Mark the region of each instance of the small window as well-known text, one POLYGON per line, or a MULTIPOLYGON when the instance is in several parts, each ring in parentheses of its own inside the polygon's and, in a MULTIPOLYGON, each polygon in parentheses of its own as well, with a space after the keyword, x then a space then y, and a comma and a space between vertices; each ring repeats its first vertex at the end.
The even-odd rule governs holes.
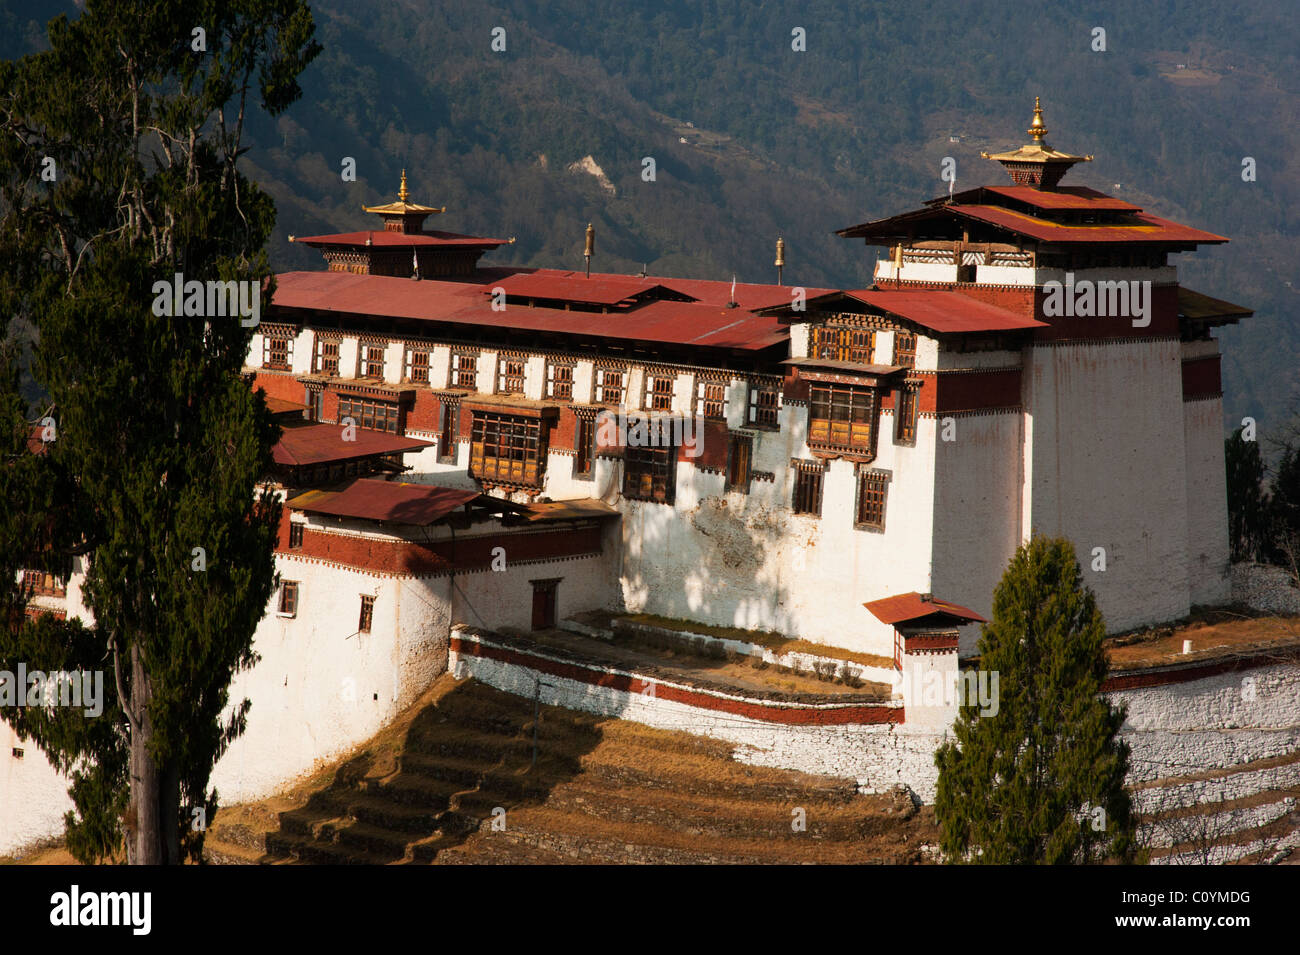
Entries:
POLYGON ((453 352, 451 358, 450 386, 476 390, 477 355, 469 352, 453 352))
POLYGON ((400 434, 399 406, 395 403, 380 401, 364 398, 354 398, 340 397, 339 404, 338 420, 341 424, 344 418, 351 418, 358 427, 368 430, 384 431, 395 434, 400 434))
POLYGON ((513 357, 505 356, 498 359, 497 394, 520 394, 524 393, 525 361, 522 357, 513 357))
POLYGON ((375 597, 369 595, 361 595, 361 604, 358 631, 360 633, 370 633, 373 619, 373 609, 375 597))
POLYGON ((280 594, 279 613, 284 616, 295 617, 298 608, 299 583, 295 581, 282 581, 280 594))
POLYGON ((751 436, 732 433, 729 437, 727 476, 727 490, 748 492, 750 477, 750 469, 752 454, 752 440, 751 436))
POLYGON ((825 462, 801 461, 793 461, 792 465, 795 479, 792 508, 795 513, 821 515, 822 507, 823 482, 825 471, 825 462))
POLYGON ((596 368, 596 377, 595 402, 617 406, 623 404, 625 383, 623 371, 609 368, 596 368))
POLYGON ((676 376, 671 375, 646 375, 646 395, 645 408, 652 411, 672 411, 676 376))
POLYGON ((697 382, 697 414, 702 417, 713 419, 726 419, 726 382, 705 380, 697 382))
POLYGON ((895 438, 896 442, 905 444, 914 442, 916 438, 918 395, 919 384, 914 382, 906 382, 900 389, 895 392, 895 438))
POLYGON ((913 368, 915 363, 916 343, 916 336, 913 332, 897 329, 894 333, 894 344, 893 365, 913 368))
POLYGON ((438 442, 438 452, 439 461, 445 463, 450 462, 454 463, 457 452, 457 439, 459 415, 459 402, 444 399, 441 404, 441 418, 438 442))
POLYGON ((860 327, 829 324, 814 327, 812 331, 810 353, 812 358, 846 361, 864 365, 871 364, 874 350, 874 333, 871 329, 860 327))
POLYGON ((381 345, 363 345, 361 351, 360 376, 364 378, 384 378, 384 358, 385 348, 381 345))
POLYGON ((426 348, 410 348, 407 353, 406 377, 409 382, 426 384, 430 382, 429 372, 430 368, 430 351, 426 348))
POLYGON ((861 528, 884 531, 885 512, 889 475, 883 471, 861 470, 858 477, 858 485, 856 525, 861 528))
POLYGON ((623 494, 624 498, 652 501, 669 504, 673 503, 675 488, 675 468, 677 452, 675 447, 629 447, 624 450, 624 471, 623 494))
POLYGON ((339 376, 339 365, 340 343, 336 340, 321 339, 317 338, 316 343, 315 366, 315 373, 327 376, 339 376))
POLYGON ((282 335, 269 334, 263 339, 264 349, 263 367, 270 369, 289 370, 291 366, 293 338, 282 335))
POLYGON ((587 414, 577 417, 575 432, 575 455, 573 472, 575 476, 588 477, 592 476, 595 454, 596 421, 593 415, 587 414))
POLYGON ((292 549, 300 549, 303 545, 303 524, 299 522, 291 522, 289 533, 289 547, 292 549))
POLYGON ((547 368, 546 397, 561 400, 571 400, 573 396, 573 387, 574 365, 566 362, 548 361, 547 368))
POLYGON ((779 381, 751 382, 750 387, 748 417, 750 426, 775 430, 779 425, 780 387, 779 381))

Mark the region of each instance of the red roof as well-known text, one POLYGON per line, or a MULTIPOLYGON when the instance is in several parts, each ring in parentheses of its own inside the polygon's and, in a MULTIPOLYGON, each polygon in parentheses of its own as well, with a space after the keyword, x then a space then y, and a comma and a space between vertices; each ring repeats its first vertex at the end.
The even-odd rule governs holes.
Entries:
POLYGON ((397 483, 383 480, 360 478, 338 491, 309 490, 286 501, 290 508, 306 512, 353 518, 423 526, 433 524, 482 495, 478 491, 449 488, 432 485, 397 483))
POLYGON ((375 230, 365 230, 352 232, 304 237, 295 237, 294 241, 311 246, 326 245, 389 247, 465 246, 495 248, 505 243, 509 240, 464 235, 456 233, 433 230, 412 234, 375 230))
POLYGON ((868 290, 846 291, 840 294, 891 313, 935 332, 950 333, 1027 330, 1049 325, 1013 311, 978 300, 962 293, 946 290, 868 290))
POLYGON ((865 603, 864 606, 883 623, 890 625, 918 620, 935 615, 953 618, 967 622, 986 622, 983 618, 969 609, 953 603, 915 592, 910 592, 865 603))
POLYGON ((673 290, 657 282, 632 276, 607 276, 602 274, 588 279, 582 273, 572 272, 557 273, 551 270, 540 270, 532 273, 516 273, 485 288, 487 293, 498 287, 503 288, 508 295, 542 299, 552 299, 589 304, 614 305, 640 297, 654 290, 661 290, 672 294, 673 290))
MULTIPOLYGON (((950 199, 960 204, 972 199, 976 201, 981 192, 991 193, 1018 201, 1042 209, 1052 209, 1112 211, 1141 211, 1141 207, 1086 187, 1058 187, 1053 190, 1042 190, 1026 186, 984 186, 957 194, 950 199)), ((945 196, 930 200, 930 204, 947 203, 950 197, 945 196)))
POLYGON ((294 427, 285 427, 279 440, 273 449, 273 457, 276 464, 283 466, 299 466, 332 463, 385 454, 403 453, 432 446, 433 442, 399 436, 385 432, 356 428, 354 432, 354 440, 343 440, 344 426, 324 423, 315 423, 294 427))
MULTIPOLYGON (((775 318, 753 314, 746 308, 731 309, 701 302, 656 301, 614 314, 514 305, 495 312, 484 294, 494 286, 333 272, 291 272, 278 275, 273 307, 413 319, 474 327, 491 326, 531 332, 548 332, 602 339, 695 345, 742 350, 759 350, 787 340, 788 332, 775 318)), ((789 289, 774 288, 781 297, 769 305, 789 301, 789 289)), ((675 288, 680 281, 655 279, 653 283, 675 288)), ((810 289, 809 296, 826 290, 810 289)))
POLYGON ((970 205, 952 204, 944 208, 960 216, 988 223, 1041 241, 1059 243, 1227 243, 1226 238, 1144 213, 1133 213, 1131 224, 1062 224, 992 205, 970 205))

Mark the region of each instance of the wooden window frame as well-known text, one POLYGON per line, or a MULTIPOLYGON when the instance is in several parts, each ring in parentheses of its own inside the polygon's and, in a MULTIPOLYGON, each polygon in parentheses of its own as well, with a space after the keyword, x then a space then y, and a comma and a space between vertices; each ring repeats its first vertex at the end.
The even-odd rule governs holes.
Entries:
POLYGON ((266 333, 263 339, 263 369, 289 371, 292 367, 294 336, 289 333, 266 333))
POLYGON ((562 360, 546 359, 546 397, 555 400, 572 400, 576 362, 562 360))
POLYGON ((728 436, 728 445, 725 490, 749 493, 752 468, 753 444, 752 436, 732 431, 728 436))
POLYGON ((917 337, 914 332, 903 329, 895 329, 894 333, 892 365, 914 369, 917 344, 917 337))
POLYGON ((328 377, 340 377, 340 362, 341 340, 337 338, 317 336, 313 356, 313 373, 328 377), (332 354, 328 353, 326 349, 332 349, 332 354))
POLYGON ((594 478, 594 467, 596 452, 596 442, 597 426, 594 414, 580 414, 575 416, 575 452, 573 470, 573 477, 588 481, 594 478))
POLYGON ((825 461, 809 461, 796 459, 791 462, 791 466, 794 471, 794 479, 791 506, 794 513, 812 515, 818 517, 822 516, 824 481, 826 466, 825 461))
POLYGON ((361 603, 358 627, 358 633, 370 633, 373 626, 373 616, 375 599, 374 595, 360 594, 361 603))
POLYGON ((440 401, 440 416, 437 454, 439 463, 456 463, 458 454, 460 404, 459 400, 451 400, 444 398, 440 401))
POLYGON ((292 618, 296 617, 300 604, 299 595, 300 581, 281 580, 280 592, 277 615, 292 618))
POLYGON ((920 382, 905 381, 894 393, 894 440, 896 444, 914 445, 917 437, 917 424, 919 413, 919 398, 920 382))
POLYGON ((875 344, 875 330, 865 326, 842 324, 831 321, 822 325, 816 325, 811 330, 809 350, 810 357, 817 359, 845 361, 863 365, 872 364, 875 344))
POLYGON ((832 383, 810 382, 809 393, 807 443, 810 449, 851 454, 874 456, 880 403, 878 391, 870 387, 832 383))
POLYGON ((480 481, 540 487, 544 480, 547 430, 544 422, 539 418, 472 409, 470 475, 480 481))
POLYGON ((621 368, 599 367, 595 368, 594 381, 594 400, 598 403, 617 406, 621 406, 625 403, 628 373, 627 369, 621 368), (616 384, 610 384, 607 380, 609 376, 614 376, 618 379, 616 384))
POLYGON ((624 498, 672 505, 675 497, 675 482, 677 455, 677 447, 670 446, 625 447, 623 451, 624 469, 622 494, 624 498))
POLYGON ((477 391, 477 367, 478 355, 474 352, 453 349, 450 355, 448 377, 448 386, 467 389, 477 391))
POLYGON ((880 532, 885 531, 885 526, 889 485, 892 477, 890 472, 867 468, 860 468, 857 477, 855 508, 855 528, 880 532))
POLYGON ((22 569, 22 587, 29 592, 31 596, 46 596, 60 598, 66 597, 66 581, 51 572, 31 569, 22 569))
POLYGON ((727 414, 727 399, 728 383, 723 379, 703 378, 696 381, 696 410, 699 417, 707 419, 720 420, 726 420, 727 414))
POLYGON ((402 422, 402 412, 400 403, 366 396, 350 395, 339 395, 338 423, 342 422, 344 418, 351 417, 359 428, 401 435, 403 431, 402 422), (390 422, 393 427, 387 427, 390 422))
POLYGON ((778 381, 763 383, 750 381, 748 391, 747 411, 748 427, 774 431, 779 429, 779 417, 781 406, 781 385, 778 381))
POLYGON ((301 549, 303 545, 303 531, 305 524, 301 522, 291 521, 289 527, 289 539, 288 544, 289 548, 294 550, 301 549))
POLYGON ((645 376, 645 393, 643 405, 644 410, 656 412, 671 412, 674 404, 677 378, 676 374, 657 374, 648 372, 645 376))
POLYGON ((372 378, 383 380, 384 376, 386 345, 373 342, 361 341, 358 348, 358 378, 372 378), (378 354, 377 358, 373 357, 374 352, 378 354), (376 364, 378 368, 377 374, 375 368, 376 364))
POLYGON ((411 383, 427 385, 431 383, 432 349, 425 346, 407 346, 404 365, 404 380, 411 383), (422 362, 417 362, 417 356, 422 356, 422 362))
POLYGON ((519 355, 497 355, 496 394, 513 395, 523 395, 525 391, 525 384, 527 365, 527 359, 519 355))

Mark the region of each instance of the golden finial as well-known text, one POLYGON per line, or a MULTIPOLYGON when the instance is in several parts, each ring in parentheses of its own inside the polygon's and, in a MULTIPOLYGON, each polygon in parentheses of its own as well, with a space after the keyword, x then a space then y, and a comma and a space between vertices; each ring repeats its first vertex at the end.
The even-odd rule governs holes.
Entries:
POLYGON ((586 228, 585 239, 585 248, 584 255, 589 258, 594 254, 595 231, 593 226, 590 222, 586 228))
POLYGON ((784 260, 785 254, 785 244, 782 237, 778 237, 776 248, 776 258, 774 263, 778 268, 785 264, 784 260))
POLYGON ((408 198, 407 182, 405 169, 402 169, 401 182, 399 193, 399 198, 402 202, 406 202, 408 198))
POLYGON ((1048 129, 1045 124, 1042 117, 1042 111, 1040 103, 1040 98, 1036 95, 1033 119, 1027 132, 1034 140, 1036 144, 1041 145, 1043 139, 1048 133, 1048 129))

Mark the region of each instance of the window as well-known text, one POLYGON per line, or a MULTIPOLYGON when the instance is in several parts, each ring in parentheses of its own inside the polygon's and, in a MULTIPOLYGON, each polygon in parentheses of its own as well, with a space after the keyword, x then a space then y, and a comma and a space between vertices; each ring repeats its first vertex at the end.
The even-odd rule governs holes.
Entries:
POLYGON ((594 415, 584 414, 577 417, 575 432, 575 456, 573 470, 574 476, 588 477, 592 475, 595 455, 596 424, 594 415))
POLYGON ((822 508, 823 481, 825 470, 825 463, 821 461, 803 461, 797 460, 792 462, 795 478, 792 508, 795 513, 810 514, 820 517, 822 508))
POLYGON ((339 376, 339 366, 340 341, 324 339, 317 337, 315 345, 314 373, 329 376, 339 376))
POLYGON ((886 499, 889 477, 887 472, 868 470, 859 471, 856 517, 856 526, 869 529, 883 530, 884 526, 886 499))
POLYGON ((384 375, 384 358, 385 348, 381 345, 363 343, 361 347, 360 377, 367 378, 373 377, 382 379, 384 375))
POLYGON ((263 367, 269 369, 290 370, 292 358, 292 350, 293 338, 285 334, 272 333, 268 332, 263 340, 264 350, 263 367))
POLYGON ((671 411, 673 405, 674 389, 676 378, 671 375, 648 375, 646 377, 646 394, 644 407, 648 410, 655 411, 671 411))
POLYGON ((901 443, 910 443, 916 440, 916 432, 919 382, 904 382, 902 387, 895 392, 895 441, 901 443))
POLYGON ((304 525, 299 522, 291 522, 289 530, 289 548, 296 549, 303 547, 303 531, 304 525))
POLYGON ((676 448, 671 447, 627 447, 624 452, 624 467, 623 496, 627 498, 645 500, 671 504, 674 498, 675 478, 676 448))
POLYGON ((830 324, 813 327, 810 351, 812 358, 846 361, 865 365, 871 363, 874 349, 874 332, 868 328, 830 324))
POLYGON ((407 352, 405 376, 409 382, 427 384, 431 381, 429 375, 430 369, 430 351, 426 348, 410 348, 407 352))
POLYGON ((308 421, 318 422, 322 419, 323 397, 323 392, 322 388, 306 386, 304 390, 305 394, 306 416, 308 421))
POLYGON ((729 437, 727 475, 726 485, 728 490, 739 490, 747 492, 750 478, 750 467, 752 455, 752 440, 751 436, 732 433, 729 437))
POLYGON ((23 588, 33 595, 60 597, 66 597, 66 584, 63 579, 45 571, 24 569, 22 582, 23 588))
POLYGON ((472 420, 470 474, 478 479, 533 485, 540 484, 544 468, 545 450, 543 444, 541 423, 540 419, 474 411, 472 420))
POLYGON ((443 398, 441 405, 441 418, 438 442, 438 454, 440 462, 454 462, 456 457, 456 448, 459 418, 459 402, 443 398))
POLYGON ((622 405, 624 398, 624 372, 620 370, 607 368, 596 368, 595 402, 614 405, 622 405))
POLYGON ((749 401, 748 424, 753 427, 775 429, 779 427, 779 409, 780 387, 779 380, 751 382, 749 392, 749 401))
POLYGON ((498 361, 497 393, 504 394, 520 394, 524 393, 525 361, 522 357, 514 356, 501 356, 498 361))
POLYGON ((915 365, 916 342, 916 336, 913 332, 897 329, 894 334, 894 340, 893 365, 911 368, 915 365))
POLYGON ((295 581, 282 581, 280 593, 279 614, 291 617, 295 616, 298 608, 299 583, 295 581))
POLYGON ((573 396, 573 387, 574 365, 571 363, 548 361, 546 371, 546 397, 561 400, 571 400, 573 396))
POLYGON ((702 417, 716 419, 726 419, 726 382, 718 380, 703 380, 697 382, 697 414, 702 417))
POLYGON ((348 417, 352 418, 356 425, 364 429, 383 431, 396 434, 400 433, 399 410, 396 403, 364 398, 339 397, 339 422, 348 417))
POLYGON ((835 384, 815 384, 810 386, 808 445, 813 448, 852 451, 870 454, 874 451, 874 423, 876 412, 876 395, 871 389, 835 384))
POLYGON ((362 594, 361 600, 360 614, 358 628, 358 633, 370 633, 372 625, 373 619, 374 596, 362 594))
POLYGON ((459 351, 453 351, 451 358, 450 385, 454 387, 461 387, 476 390, 477 355, 471 352, 459 351))

